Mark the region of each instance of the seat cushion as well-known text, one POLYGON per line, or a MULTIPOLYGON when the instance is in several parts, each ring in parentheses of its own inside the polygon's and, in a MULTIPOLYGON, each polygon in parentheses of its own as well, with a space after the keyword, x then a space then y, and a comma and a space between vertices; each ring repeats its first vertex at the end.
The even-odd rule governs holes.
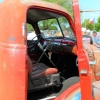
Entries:
POLYGON ((31 77, 35 77, 44 76, 52 74, 55 74, 59 71, 55 68, 51 68, 46 65, 42 63, 38 63, 33 65, 33 70, 31 74, 31 77))

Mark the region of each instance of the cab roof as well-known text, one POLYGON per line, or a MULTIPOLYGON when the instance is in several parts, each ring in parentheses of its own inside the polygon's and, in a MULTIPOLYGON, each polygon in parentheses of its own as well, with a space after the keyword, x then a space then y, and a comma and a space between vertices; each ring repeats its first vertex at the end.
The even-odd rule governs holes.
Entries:
MULTIPOLYGON (((41 0, 0 0, 0 5, 13 6, 11 7, 16 6, 21 6, 27 9, 31 7, 31 6, 43 8, 51 9, 58 10, 62 12, 66 12, 68 14, 67 10, 60 6, 56 4, 48 2, 41 0)), ((1 6, 0 6, 1 9, 3 7, 1 6)), ((24 10, 24 9, 23 8, 23 10, 24 10)))

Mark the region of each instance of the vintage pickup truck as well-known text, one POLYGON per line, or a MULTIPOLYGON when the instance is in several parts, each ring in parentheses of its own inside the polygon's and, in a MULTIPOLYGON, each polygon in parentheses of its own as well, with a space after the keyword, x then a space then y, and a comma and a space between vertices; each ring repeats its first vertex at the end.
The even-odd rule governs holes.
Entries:
POLYGON ((73 7, 74 22, 67 11, 59 5, 47 2, 40 0, 0 0, 0 100, 100 100, 100 80, 100 51, 94 46, 87 43, 82 43, 82 39, 80 19, 80 13, 79 9, 78 0, 74 0, 72 4, 73 7), (33 70, 31 74, 28 73, 27 56, 28 54, 33 64, 33 70), (34 32, 28 34, 27 27, 28 24, 32 26, 34 32), (27 39, 28 35, 30 35, 31 39, 27 39), (50 27, 47 26, 50 24, 50 27))

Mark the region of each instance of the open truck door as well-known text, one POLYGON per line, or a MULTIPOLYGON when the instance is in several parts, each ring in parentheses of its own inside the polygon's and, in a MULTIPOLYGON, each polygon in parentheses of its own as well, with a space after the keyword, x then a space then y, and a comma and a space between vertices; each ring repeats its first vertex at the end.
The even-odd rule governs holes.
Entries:
MULTIPOLYGON (((92 95, 92 83, 91 74, 90 76, 91 72, 89 62, 87 54, 88 52, 86 51, 84 46, 83 45, 82 38, 81 27, 80 12, 79 7, 78 0, 73 0, 73 8, 74 22, 75 32, 77 43, 77 50, 78 62, 79 74, 80 78, 80 82, 75 84, 74 84, 64 91, 60 96, 55 99, 58 100, 62 100, 62 98, 66 98, 66 100, 76 100, 77 97, 77 100, 93 100, 92 95)), ((89 45, 87 46, 90 47, 89 45)), ((87 45, 86 43, 85 45, 87 45)), ((90 49, 92 48, 88 48, 90 49)))
POLYGON ((78 61, 79 69, 80 81, 81 95, 81 100, 92 100, 92 93, 91 84, 90 69, 88 61, 86 55, 83 53, 85 53, 83 49, 82 37, 81 28, 80 12, 79 7, 78 0, 74 0, 73 3, 74 19, 75 28, 76 36, 77 40, 76 38, 77 42, 77 47, 78 61))
MULTIPOLYGON (((74 0, 73 2, 74 18, 74 24, 70 16, 66 10, 59 6, 51 3, 43 2, 45 1, 25 0, 1 0, 0 3, 0 12, 2 12, 2 14, 0 14, 0 46, 0 99, 2 100, 40 100, 38 99, 45 100, 64 100, 62 99, 70 100, 74 100, 76 99, 72 99, 75 95, 76 94, 80 95, 81 93, 81 100, 92 100, 92 94, 90 72, 90 67, 88 58, 85 51, 83 47, 81 31, 80 16, 79 8, 78 4, 78 0, 74 0), (34 64, 36 60, 39 64, 40 59, 41 59, 41 63, 48 64, 46 71, 49 69, 50 74, 48 73, 44 74, 45 71, 46 70, 40 71, 44 73, 43 74, 33 72, 33 77, 28 78, 28 73, 26 61, 26 54, 27 52, 34 64), (31 24, 33 27, 36 33, 38 40, 38 41, 31 40, 31 41, 27 40, 27 45, 25 44, 26 36, 25 27, 26 23, 31 24), (41 28, 41 21, 43 24, 44 20, 51 22, 52 21, 58 25, 58 30, 54 31, 49 34, 48 33, 48 27, 45 27, 43 31, 41 28), (65 36, 64 30, 61 26, 62 22, 59 21, 63 19, 66 20, 66 25, 70 25, 68 27, 69 28, 73 31, 69 31, 70 35, 71 35, 70 38, 65 36), (52 53, 51 61, 55 63, 53 65, 48 58, 48 53, 52 53), (27 93, 32 91, 30 90, 35 91, 31 93, 33 94, 28 95, 29 98, 27 99, 27 93), (27 78, 30 79, 30 84, 27 82, 27 78), (78 67, 76 63, 76 62, 78 56, 78 67), (27 83, 31 87, 27 89, 27 83), (46 46, 46 50, 47 49, 45 53, 43 52, 46 46), (40 46, 44 49, 43 50, 42 52, 40 46), (59 82, 59 78, 60 80, 60 84, 58 84, 59 82), (44 87, 45 89, 44 93, 43 91, 44 87), (52 67, 54 70, 51 71, 52 67), (40 56, 43 54, 45 56, 40 56), (55 69, 57 73, 54 72, 55 69), (60 89, 59 93, 57 91, 60 89), (31 99, 33 98, 38 98, 36 99, 31 99), (40 35, 41 37, 41 42, 40 39, 40 35), (37 45, 40 43, 41 45, 37 45), (32 49, 30 48, 28 47, 32 47, 32 49), (48 78, 48 74, 50 75, 48 78), (47 77, 46 81, 45 77, 47 77), (71 34, 74 33, 76 34, 71 34), (73 36, 75 35, 76 37, 73 36), (29 41, 29 46, 28 44, 29 41), (35 46, 34 43, 36 44, 35 46), (43 75, 45 76, 40 76, 43 75), (80 82, 79 80, 80 77, 80 82), (42 80, 41 82, 39 81, 42 80), (49 92, 48 90, 49 87, 49 92)), ((46 67, 42 64, 43 66, 40 67, 46 67)))

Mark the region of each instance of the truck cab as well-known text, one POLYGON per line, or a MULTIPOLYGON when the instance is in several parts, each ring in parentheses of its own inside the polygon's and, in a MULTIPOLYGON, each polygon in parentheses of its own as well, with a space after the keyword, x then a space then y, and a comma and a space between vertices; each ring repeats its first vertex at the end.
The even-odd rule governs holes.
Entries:
POLYGON ((73 0, 73 4, 74 22, 68 12, 62 7, 56 4, 51 3, 40 0, 0 0, 0 12, 3 12, 0 15, 0 99, 5 100, 64 100, 62 99, 71 100, 75 100, 76 97, 82 100, 94 100, 95 98, 99 98, 98 94, 98 90, 95 91, 94 87, 98 86, 100 77, 99 67, 100 63, 99 58, 100 53, 98 49, 94 46, 86 43, 82 43, 82 39, 80 19, 80 15, 79 11, 78 0, 73 0), (29 66, 27 62, 28 58, 29 57, 33 66, 32 74, 28 70, 29 66), (29 32, 27 27, 28 25, 32 27, 32 31, 29 32))

